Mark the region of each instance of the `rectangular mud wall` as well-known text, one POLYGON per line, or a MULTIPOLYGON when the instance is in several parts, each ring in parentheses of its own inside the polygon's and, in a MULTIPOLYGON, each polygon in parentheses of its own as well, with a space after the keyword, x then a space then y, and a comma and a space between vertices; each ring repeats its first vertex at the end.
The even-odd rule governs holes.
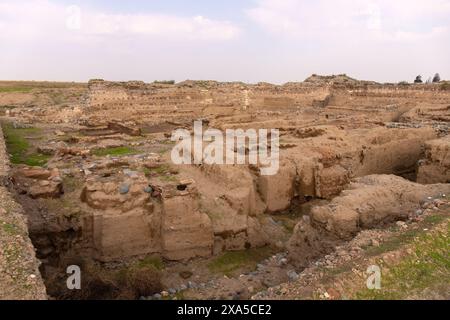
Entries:
POLYGON ((15 201, 13 197, 4 184, 7 179, 9 171, 9 158, 6 147, 2 130, 0 125, 0 178, 2 183, 0 185, 0 300, 40 300, 47 299, 46 290, 38 268, 40 263, 35 255, 35 251, 28 234, 27 222, 21 205, 15 201))

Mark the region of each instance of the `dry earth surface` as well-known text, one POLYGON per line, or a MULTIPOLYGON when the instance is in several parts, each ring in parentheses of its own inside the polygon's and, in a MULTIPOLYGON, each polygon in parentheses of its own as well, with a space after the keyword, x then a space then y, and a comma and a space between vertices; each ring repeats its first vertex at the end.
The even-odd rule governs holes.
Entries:
MULTIPOLYGON (((3 186, 0 190, 0 298, 9 299, 411 299, 448 299, 450 290, 449 242, 450 148, 450 86, 448 82, 416 85, 381 84, 353 79, 344 75, 324 77, 314 75, 303 82, 281 85, 186 81, 179 83, 108 82, 98 79, 88 83, 0 82, 0 120, 6 144, 0 143, 0 174, 3 186), (195 120, 203 120, 203 129, 280 129, 280 168, 275 176, 260 175, 261 165, 176 165, 171 161, 172 133, 177 129, 192 131, 195 120), (382 271, 382 289, 373 291, 366 289, 367 267, 378 264, 382 271), (66 268, 76 264, 82 269, 82 290, 68 290, 66 268)), ((249 143, 245 148, 231 151, 245 157, 255 146, 249 143)))

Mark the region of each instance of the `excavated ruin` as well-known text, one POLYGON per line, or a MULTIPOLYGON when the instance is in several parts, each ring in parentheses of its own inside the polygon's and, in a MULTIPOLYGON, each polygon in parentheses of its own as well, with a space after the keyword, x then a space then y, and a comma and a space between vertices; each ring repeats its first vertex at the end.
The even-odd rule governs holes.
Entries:
POLYGON ((90 81, 87 87, 60 89, 64 104, 56 105, 43 99, 47 91, 38 89, 15 99, 4 95, 0 99, 13 105, 1 117, 7 138, 21 133, 35 151, 47 160, 41 168, 17 160, 9 174, 9 188, 27 215, 29 234, 42 265, 40 269, 50 296, 61 299, 88 298, 136 298, 158 295, 173 288, 171 295, 199 287, 192 282, 208 283, 219 277, 205 267, 230 252, 252 252, 270 247, 270 254, 278 254, 283 262, 273 266, 273 275, 254 274, 263 288, 286 281, 315 260, 333 251, 336 246, 352 239, 361 231, 407 219, 416 213, 426 199, 450 192, 449 92, 436 85, 400 86, 357 81, 343 76, 327 78, 314 76, 302 83, 290 83, 280 86, 262 83, 254 85, 205 81, 188 81, 174 85, 137 82, 114 83, 101 80, 90 81), (175 129, 192 130, 195 120, 202 120, 205 129, 280 129, 280 165, 277 175, 268 176, 260 175, 260 165, 174 165, 170 157, 174 142, 170 139, 175 129), (68 291, 65 287, 66 267, 79 264, 86 276, 84 293, 68 291), (144 280, 135 266, 149 260, 165 263, 165 269, 154 264, 144 280), (32 95, 39 93, 42 100, 32 107, 32 95))

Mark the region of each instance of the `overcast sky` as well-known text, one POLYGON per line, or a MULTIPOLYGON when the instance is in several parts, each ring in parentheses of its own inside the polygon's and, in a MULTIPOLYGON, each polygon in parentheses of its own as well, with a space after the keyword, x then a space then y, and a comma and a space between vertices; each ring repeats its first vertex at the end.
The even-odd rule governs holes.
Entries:
POLYGON ((211 79, 223 81, 267 82, 280 83, 291 81, 302 81, 311 74, 332 74, 345 73, 356 78, 383 82, 412 81, 416 75, 423 74, 424 81, 438 71, 444 79, 450 79, 450 0, 224 0, 220 1, 202 0, 129 0, 67 1, 45 0, 0 0, 0 80, 43 80, 86 81, 91 78, 102 78, 110 80, 160 80, 211 79))

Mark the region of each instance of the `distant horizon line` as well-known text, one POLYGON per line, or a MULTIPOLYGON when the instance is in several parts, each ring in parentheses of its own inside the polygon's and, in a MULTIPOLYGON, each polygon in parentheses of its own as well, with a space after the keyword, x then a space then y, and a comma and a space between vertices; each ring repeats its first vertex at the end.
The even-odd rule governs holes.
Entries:
MULTIPOLYGON (((313 74, 305 79, 303 80, 294 80, 283 82, 273 82, 265 81, 249 82, 241 80, 229 80, 225 81, 210 79, 187 79, 178 81, 173 79, 157 80, 149 81, 136 79, 120 80, 111 80, 103 78, 91 78, 86 81, 70 80, 27 80, 10 80, 0 79, 0 83, 14 82, 23 83, 29 82, 38 83, 60 83, 87 84, 91 81, 99 80, 107 82, 127 83, 132 82, 142 82, 145 84, 164 84, 165 81, 167 85, 170 82, 175 82, 172 84, 178 84, 189 81, 198 82, 205 82, 228 83, 241 83, 251 85, 255 85, 264 83, 266 84, 277 85, 282 86, 291 83, 304 83, 310 78, 315 76, 324 78, 331 77, 335 77, 344 76, 356 81, 361 82, 366 82, 380 84, 393 84, 406 83, 414 84, 414 81, 410 81, 404 80, 392 82, 393 81, 382 82, 374 80, 363 80, 351 77, 344 73, 345 74, 333 74, 327 75, 313 74)), ((445 82, 450 80, 443 80, 442 78, 441 82, 445 82)), ((425 82, 422 84, 426 84, 425 82)))

